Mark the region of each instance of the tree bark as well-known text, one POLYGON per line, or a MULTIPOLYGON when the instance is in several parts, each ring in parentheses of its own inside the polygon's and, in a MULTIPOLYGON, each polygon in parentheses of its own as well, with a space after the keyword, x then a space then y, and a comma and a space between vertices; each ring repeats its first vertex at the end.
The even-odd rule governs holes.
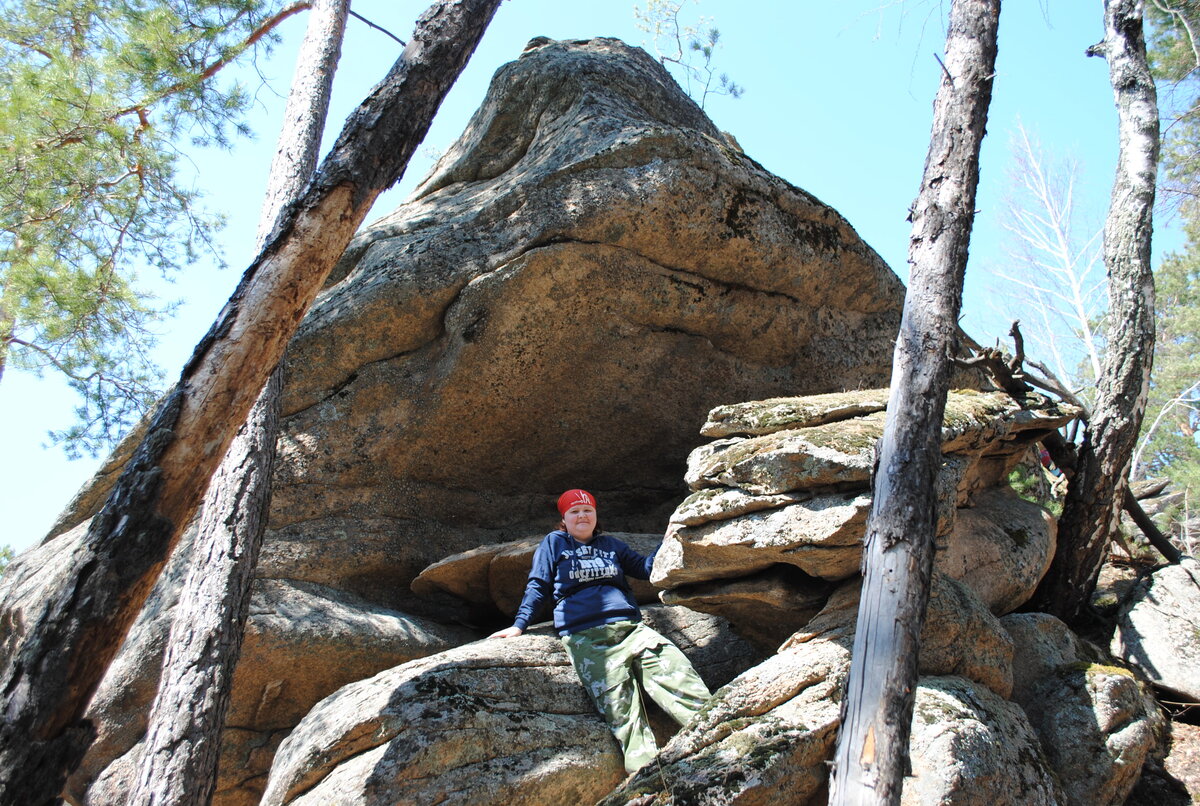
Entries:
POLYGON ((39 806, 55 802, 67 772, 75 767, 95 733, 82 717, 87 703, 198 502, 203 490, 316 294, 378 194, 397 180, 427 130, 437 108, 477 44, 501 0, 443 0, 425 12, 401 58, 349 119, 339 139, 299 202, 289 207, 211 329, 183 369, 179 385, 162 401, 143 441, 102 509, 94 518, 68 578, 13 637, 0 663, 0 805, 39 806))
POLYGON ((1159 134, 1155 86, 1148 66, 1142 26, 1142 0, 1107 0, 1105 4, 1105 40, 1087 53, 1106 57, 1119 118, 1119 157, 1104 234, 1104 259, 1108 278, 1109 316, 1108 348, 1093 407, 1059 521, 1057 550, 1050 568, 1032 600, 1032 608, 1055 614, 1069 624, 1079 623, 1090 600, 1124 501, 1130 464, 1145 409, 1154 345, 1154 287, 1150 261, 1153 207, 1156 187, 1159 134))
POLYGON ((935 524, 935 481, 941 462, 940 441, 979 174, 979 156, 993 84, 1000 0, 953 0, 942 80, 935 102, 931 141, 920 192, 913 208, 909 261, 912 267, 894 358, 886 425, 880 444, 864 553, 864 579, 850 673, 842 709, 842 726, 832 772, 830 804, 899 804, 905 770, 916 684, 919 635, 929 594, 935 524))
MULTIPOLYGON (((210 483, 204 500, 196 546, 172 622, 157 697, 152 707, 137 773, 127 802, 157 806, 207 806, 215 791, 220 744, 249 605, 251 587, 269 507, 283 380, 282 363, 274 371, 210 483)), ((315 171, 349 7, 349 0, 315 0, 299 53, 259 221, 256 249, 260 251, 285 204, 295 201, 315 171)))
POLYGON ((349 5, 348 0, 316 0, 312 4, 309 24, 298 55, 276 153, 272 162, 256 238, 256 250, 265 245, 271 230, 285 207, 299 199, 317 166, 323 130, 326 123, 334 76, 340 56, 349 5))
POLYGON ((137 773, 126 802, 148 806, 207 806, 214 792, 224 717, 230 698, 233 672, 239 655, 249 603, 249 593, 266 518, 279 412, 281 375, 278 370, 271 375, 266 387, 210 484, 190 566, 173 617, 158 693, 152 707, 137 773))

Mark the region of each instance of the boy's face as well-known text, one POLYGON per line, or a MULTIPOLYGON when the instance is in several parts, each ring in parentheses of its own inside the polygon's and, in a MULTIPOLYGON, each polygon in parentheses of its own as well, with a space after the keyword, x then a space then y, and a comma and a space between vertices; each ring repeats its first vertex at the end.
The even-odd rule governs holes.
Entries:
POLYGON ((575 539, 585 543, 592 538, 596 524, 596 508, 586 504, 578 504, 568 509, 563 515, 563 528, 575 539))

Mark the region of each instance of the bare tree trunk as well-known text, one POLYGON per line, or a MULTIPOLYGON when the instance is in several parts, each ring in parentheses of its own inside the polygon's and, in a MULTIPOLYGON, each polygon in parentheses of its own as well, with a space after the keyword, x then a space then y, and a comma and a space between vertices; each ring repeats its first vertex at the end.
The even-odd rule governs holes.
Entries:
POLYGON ((929 593, 935 524, 935 481, 941 462, 940 441, 979 174, 979 153, 992 91, 1000 0, 954 0, 951 7, 942 82, 935 102, 931 141, 920 192, 913 209, 909 261, 912 269, 894 358, 886 425, 880 445, 864 554, 864 579, 849 679, 842 709, 842 724, 832 772, 830 804, 898 804, 907 763, 912 710, 917 680, 918 641, 929 593))
POLYGON ((444 0, 424 12, 402 57, 350 118, 335 146, 297 204, 290 206, 211 329, 183 370, 179 384, 161 403, 147 433, 102 510, 95 516, 69 576, 10 638, 0 668, 0 805, 39 806, 55 802, 67 772, 76 766, 95 732, 82 718, 85 707, 201 497, 203 490, 317 292, 378 194, 398 179, 442 100, 477 44, 501 0, 444 0))
MULTIPOLYGON (((283 364, 275 369, 209 485, 203 506, 196 546, 172 622, 157 696, 151 711, 136 779, 128 796, 128 803, 161 806, 207 806, 215 790, 220 744, 235 668, 240 654, 253 577, 269 507, 283 380, 283 364)), ((299 53, 259 223, 256 250, 260 250, 285 204, 295 201, 315 171, 350 0, 315 0, 299 53)))
POLYGON ((273 372, 263 394, 211 482, 189 570, 175 610, 158 692, 152 708, 137 774, 126 802, 143 806, 206 806, 214 793, 224 715, 229 702, 234 668, 240 652, 251 584, 265 520, 275 448, 281 375, 273 372))
POLYGON ((283 209, 298 200, 317 166, 323 130, 326 123, 334 76, 340 56, 349 5, 349 0, 315 0, 312 5, 309 24, 298 55, 276 153, 273 159, 260 217, 256 240, 256 250, 262 248, 283 209))
POLYGON ((1105 40, 1087 52, 1107 58, 1119 119, 1119 158, 1104 235, 1104 257, 1108 278, 1110 327, 1107 350, 1093 408, 1059 522, 1057 551, 1050 569, 1033 598, 1033 606, 1076 624, 1090 600, 1124 500, 1130 464, 1145 409, 1154 344, 1154 288, 1150 254, 1159 143, 1158 118, 1155 87, 1146 59, 1141 0, 1107 0, 1105 4, 1105 40))

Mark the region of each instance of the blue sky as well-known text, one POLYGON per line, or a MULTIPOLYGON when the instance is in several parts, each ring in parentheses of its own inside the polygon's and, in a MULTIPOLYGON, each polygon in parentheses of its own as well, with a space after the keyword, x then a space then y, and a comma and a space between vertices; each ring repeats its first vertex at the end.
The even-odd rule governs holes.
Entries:
MULTIPOLYGON (((706 109, 719 127, 735 136, 749 157, 840 211, 901 277, 907 277, 908 208, 916 194, 926 151, 949 3, 936 0, 741 0, 705 0, 685 6, 684 19, 709 16, 722 33, 714 65, 746 89, 741 99, 710 96, 706 109)), ((1101 0, 1008 0, 1003 8, 996 83, 982 159, 982 176, 964 307, 964 326, 986 344, 1007 331, 1009 321, 994 311, 994 274, 1003 264, 1000 218, 1011 136, 1019 120, 1054 154, 1075 156, 1081 163, 1080 208, 1095 221, 1102 221, 1116 158, 1116 121, 1106 63, 1083 53, 1103 36, 1101 0)), ((283 42, 259 68, 271 85, 260 90, 252 124, 257 139, 238 142, 232 151, 194 150, 189 155, 210 207, 230 217, 221 239, 229 268, 221 272, 207 262, 188 269, 172 286, 157 285, 165 298, 185 300, 179 315, 164 325, 157 357, 172 380, 249 263, 258 210, 304 16, 297 16, 282 27, 283 42)), ((0 422, 5 423, 5 459, 0 465, 0 509, 4 514, 0 542, 22 549, 39 540, 54 518, 98 465, 98 460, 68 461, 44 434, 69 422, 74 403, 70 393, 52 378, 37 379, 9 370, 0 385, 0 422)), ((382 197, 368 221, 392 210, 456 138, 484 96, 491 75, 536 36, 565 39, 613 36, 634 44, 652 45, 635 24, 632 1, 616 0, 506 0, 438 116, 422 148, 397 188, 382 197)), ((397 57, 399 45, 352 19, 335 86, 327 146, 348 114, 397 57)), ((426 2, 355 1, 354 10, 406 40, 426 2)), ((1160 224, 1155 253, 1178 244, 1179 234, 1160 224)))

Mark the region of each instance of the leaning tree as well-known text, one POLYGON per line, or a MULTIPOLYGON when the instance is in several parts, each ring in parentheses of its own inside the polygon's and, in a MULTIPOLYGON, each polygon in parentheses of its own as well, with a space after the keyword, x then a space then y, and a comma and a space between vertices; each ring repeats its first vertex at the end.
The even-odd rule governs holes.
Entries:
MULTIPOLYGON (((442 0, 424 13, 400 59, 351 116, 320 170, 299 199, 287 207, 267 242, 183 370, 177 386, 160 403, 145 436, 57 585, 25 613, 20 629, 8 635, 0 659, 0 804, 24 806, 55 803, 67 772, 78 764, 95 731, 83 718, 84 709, 200 499, 203 491, 326 277, 380 192, 395 182, 428 129, 434 113, 469 58, 501 0, 442 0)), ((0 615, 11 623, 15 614, 5 607, 0 615)))
MULTIPOLYGON (((200 512, 198 529, 164 653, 158 691, 152 707, 136 773, 127 801, 158 806, 207 806, 215 789, 222 733, 249 607, 250 591, 269 508, 284 372, 282 363, 276 367, 209 484, 200 512)), ((299 198, 318 163, 320 145, 349 9, 349 0, 315 0, 298 56, 261 212, 255 249, 262 249, 283 207, 299 198)))
POLYGON ((864 581, 831 783, 830 804, 899 804, 905 769, 918 670, 919 636, 930 591, 936 520, 936 478, 941 465, 941 430, 952 365, 979 174, 979 157, 993 85, 1000 0, 953 0, 941 82, 935 101, 931 139, 919 194, 913 206, 909 259, 912 268, 894 355, 886 424, 879 448, 864 548, 864 581))

